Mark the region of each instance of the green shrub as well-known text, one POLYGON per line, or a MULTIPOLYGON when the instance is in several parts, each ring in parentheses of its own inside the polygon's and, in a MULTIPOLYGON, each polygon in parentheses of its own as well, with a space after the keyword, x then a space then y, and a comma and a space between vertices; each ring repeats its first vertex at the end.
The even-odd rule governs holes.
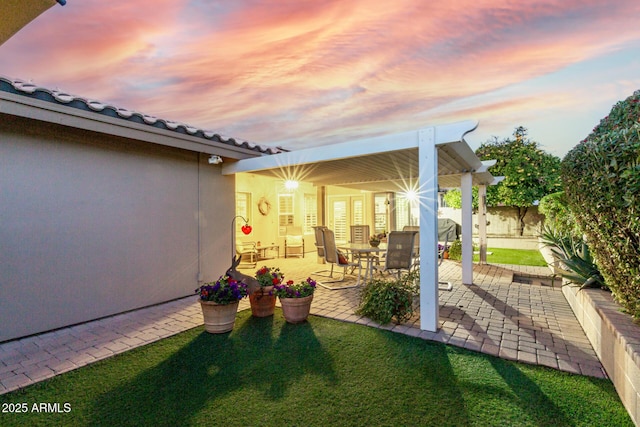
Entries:
POLYGON ((451 244, 448 251, 449 253, 449 259, 454 260, 461 260, 461 252, 462 248, 461 245, 461 241, 462 240, 458 239, 451 243, 451 244))
MULTIPOLYGON (((460 261, 462 257, 461 253, 462 251, 462 243, 460 239, 456 239, 458 240, 453 241, 450 246, 448 251, 449 253, 449 259, 453 260, 460 261)), ((475 251, 479 250, 478 246, 474 243, 472 243, 472 250, 475 251)))
POLYGON ((568 202, 564 191, 561 191, 544 196, 540 201, 539 206, 539 212, 545 215, 545 224, 552 228, 556 231, 565 234, 569 234, 578 236, 582 234, 579 230, 572 213, 568 205, 568 202))
POLYGON ((628 313, 640 320, 640 105, 640 91, 636 91, 632 96, 623 101, 618 102, 588 137, 571 150, 564 158, 561 167, 561 174, 568 203, 578 224, 587 237, 587 242, 606 282, 616 299, 628 313))
POLYGON ((413 313, 413 298, 416 293, 417 276, 414 272, 394 279, 388 280, 377 278, 373 279, 366 284, 363 288, 360 295, 360 304, 355 314, 363 315, 381 324, 389 324, 395 316, 396 323, 403 323, 410 319, 413 313))

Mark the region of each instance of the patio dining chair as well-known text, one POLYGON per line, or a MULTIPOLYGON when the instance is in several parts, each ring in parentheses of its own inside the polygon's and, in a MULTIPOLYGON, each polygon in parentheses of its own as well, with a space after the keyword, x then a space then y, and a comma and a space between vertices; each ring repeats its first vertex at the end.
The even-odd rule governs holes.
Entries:
POLYGON ((324 258, 327 263, 331 264, 331 269, 328 277, 333 280, 325 280, 324 283, 332 283, 341 282, 345 280, 347 273, 347 268, 358 267, 358 275, 356 283, 352 285, 348 285, 340 287, 328 286, 319 281, 317 284, 331 290, 341 289, 345 289, 359 286, 361 280, 362 270, 362 264, 359 262, 354 262, 349 260, 348 255, 338 250, 336 245, 334 232, 327 228, 322 229, 323 245, 324 258), (343 268, 342 275, 340 278, 333 278, 334 266, 343 268))
POLYGON ((420 230, 419 226, 404 226, 402 231, 410 231, 415 232, 414 242, 413 257, 414 268, 419 268, 420 260, 420 239, 419 230, 420 230))
MULTIPOLYGON (((314 226, 313 229, 314 229, 315 245, 317 253, 318 262, 325 263, 325 256, 323 238, 323 230, 327 228, 326 226, 314 226)), ((314 275, 329 277, 333 270, 323 269, 325 270, 319 270, 312 273, 314 275)))
POLYGON ((384 260, 384 265, 374 267, 382 273, 395 272, 399 279, 403 270, 411 271, 414 266, 414 246, 416 231, 394 231, 389 233, 388 237, 387 250, 384 260))
MULTIPOLYGON (((405 226, 402 231, 411 231, 415 232, 414 242, 413 263, 412 270, 420 270, 420 253, 419 226, 405 226)), ((452 291, 453 287, 452 283, 449 281, 439 281, 438 284, 440 290, 452 291)), ((440 233, 440 226, 441 222, 439 218, 439 240, 444 237, 445 246, 447 246, 449 235, 440 233)), ((440 260, 438 266, 442 265, 443 259, 442 252, 439 252, 439 256, 440 260)), ((449 230, 450 226, 448 226, 447 230, 449 230)), ((453 224, 455 225, 455 221, 453 224)))
POLYGON ((368 243, 370 236, 370 229, 369 225, 350 225, 350 243, 368 243))
MULTIPOLYGON (((350 243, 367 244, 369 243, 370 236, 370 229, 369 225, 350 225, 350 243)), ((379 264, 379 257, 374 254, 369 254, 355 253, 355 251, 352 255, 352 260, 355 262, 364 261, 368 263, 375 263, 379 264)))

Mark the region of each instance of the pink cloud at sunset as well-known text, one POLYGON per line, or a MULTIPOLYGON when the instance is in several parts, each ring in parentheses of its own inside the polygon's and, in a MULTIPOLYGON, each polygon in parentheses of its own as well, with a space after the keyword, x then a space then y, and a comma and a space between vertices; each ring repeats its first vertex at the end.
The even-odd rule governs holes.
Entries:
POLYGON ((493 135, 507 137, 518 124, 529 128, 529 135, 559 156, 583 139, 616 102, 640 88, 640 4, 634 0, 606 2, 576 1, 507 2, 494 0, 420 1, 239 1, 230 2, 197 0, 110 2, 69 0, 65 7, 53 7, 0 47, 0 75, 32 80, 40 86, 61 88, 71 93, 267 145, 280 145, 294 149, 401 131, 465 119, 480 119, 480 127, 469 138, 473 146, 493 135))

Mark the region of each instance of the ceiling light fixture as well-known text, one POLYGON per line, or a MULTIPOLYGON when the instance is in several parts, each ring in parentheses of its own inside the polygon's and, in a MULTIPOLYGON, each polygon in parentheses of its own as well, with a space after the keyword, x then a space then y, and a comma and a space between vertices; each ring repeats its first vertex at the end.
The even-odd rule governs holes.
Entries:
POLYGON ((288 190, 293 190, 297 189, 299 185, 298 181, 294 180, 286 180, 285 183, 285 188, 288 190))

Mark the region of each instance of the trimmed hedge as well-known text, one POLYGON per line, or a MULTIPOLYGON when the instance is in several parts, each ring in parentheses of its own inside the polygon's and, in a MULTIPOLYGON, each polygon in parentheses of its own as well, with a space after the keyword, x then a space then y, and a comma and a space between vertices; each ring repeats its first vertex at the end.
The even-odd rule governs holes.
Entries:
POLYGON ((625 100, 618 102, 588 137, 571 150, 562 161, 561 174, 567 200, 577 222, 587 237, 587 241, 603 276, 614 297, 628 313, 640 320, 640 94, 640 90, 625 100))
POLYGON ((567 200, 564 191, 549 194, 543 197, 540 201, 538 208, 539 208, 539 212, 545 215, 545 225, 564 235, 581 235, 576 226, 575 220, 571 211, 568 206, 567 200))

